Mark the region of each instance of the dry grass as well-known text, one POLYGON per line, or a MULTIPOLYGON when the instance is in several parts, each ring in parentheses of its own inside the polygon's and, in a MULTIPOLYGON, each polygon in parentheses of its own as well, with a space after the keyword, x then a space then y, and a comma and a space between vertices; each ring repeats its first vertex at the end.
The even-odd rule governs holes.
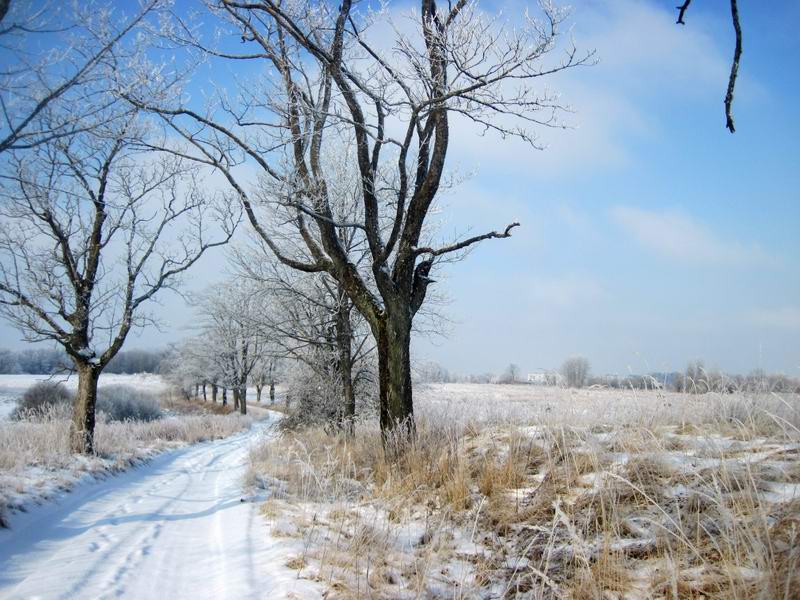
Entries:
MULTIPOLYGON (((169 447, 225 437, 241 430, 251 422, 246 417, 209 415, 201 416, 191 415, 167 418, 149 422, 101 422, 97 424, 95 435, 96 455, 101 458, 116 459, 144 450, 160 450, 169 447)), ((45 417, 31 421, 0 422, 0 471, 11 471, 33 466, 51 469, 66 467, 76 458, 67 451, 69 423, 66 419, 45 417)))
POLYGON ((170 393, 164 395, 160 400, 161 407, 165 412, 184 415, 206 415, 210 414, 225 415, 234 412, 233 404, 224 405, 220 402, 187 400, 184 396, 176 393, 170 393))
POLYGON ((124 469, 163 450, 193 443, 229 436, 249 426, 252 419, 237 415, 191 414, 170 417, 148 422, 97 422, 95 434, 96 455, 89 457, 71 455, 68 451, 69 420, 65 414, 52 411, 38 419, 23 421, 0 421, 0 527, 2 523, 2 514, 32 501, 37 502, 70 488, 87 475, 101 476, 124 469))
MULTIPOLYGON (((460 410, 441 411, 442 401, 419 401, 418 438, 392 461, 384 452, 376 425, 362 422, 355 437, 330 436, 316 429, 285 435, 258 448, 252 454, 251 481, 273 491, 269 519, 289 523, 306 545, 301 574, 328 582, 331 598, 730 598, 757 599, 798 597, 800 512, 798 479, 798 397, 706 398, 706 403, 727 408, 715 419, 711 408, 698 406, 695 398, 668 398, 674 406, 654 411, 645 403, 666 401, 661 395, 638 395, 638 407, 627 397, 616 400, 601 392, 589 425, 581 411, 584 393, 562 411, 548 410, 543 418, 520 418, 517 398, 488 411, 486 402, 458 403, 460 410), (623 422, 615 425, 621 406, 626 408, 623 422)), ((535 403, 528 410, 537 416, 540 408, 535 403)))

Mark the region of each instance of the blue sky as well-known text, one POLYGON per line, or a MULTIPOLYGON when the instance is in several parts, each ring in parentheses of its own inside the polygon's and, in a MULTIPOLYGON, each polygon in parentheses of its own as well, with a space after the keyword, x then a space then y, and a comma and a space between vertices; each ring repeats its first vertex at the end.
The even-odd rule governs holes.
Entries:
POLYGON ((800 122, 796 110, 800 81, 794 64, 800 56, 795 28, 800 12, 798 3, 743 3, 744 53, 735 105, 738 132, 732 135, 724 129, 723 99, 734 39, 726 2, 694 2, 685 27, 675 25, 674 2, 615 1, 574 3, 574 35, 579 46, 597 48, 600 64, 551 82, 577 110, 569 119, 576 128, 550 137, 550 148, 540 153, 498 141, 481 140, 459 159, 479 168, 478 175, 446 201, 454 212, 467 203, 471 210, 454 218, 454 225, 500 226, 511 217, 523 222, 512 240, 488 242, 465 261, 448 269, 449 312, 455 321, 449 339, 418 343, 417 351, 458 371, 499 370, 512 361, 527 369, 557 367, 565 356, 584 353, 598 373, 682 368, 689 359, 701 357, 710 365, 741 373, 759 365, 800 375, 800 152, 800 122))
MULTIPOLYGON (((799 72, 800 44, 795 28, 800 19, 800 2, 741 3, 744 49, 734 109, 738 133, 731 135, 724 127, 723 100, 734 39, 727 2, 693 1, 685 27, 675 25, 675 0, 573 1, 572 32, 579 48, 596 49, 600 63, 548 81, 576 111, 565 118, 572 129, 543 133, 548 149, 539 152, 516 142, 478 137, 464 125, 454 124, 450 167, 473 175, 444 198, 443 232, 464 233, 500 228, 514 219, 523 223, 510 240, 487 241, 462 262, 448 267, 439 285, 451 299, 445 311, 453 321, 448 338, 416 339, 414 356, 438 361, 451 370, 466 372, 500 371, 512 361, 527 371, 558 366, 569 354, 587 355, 596 374, 682 369, 689 359, 702 358, 711 366, 742 373, 759 366, 800 376, 800 159, 799 72)), ((189 334, 187 310, 178 296, 164 296, 158 310, 166 324, 163 332, 148 331, 130 341, 130 348, 160 345, 189 334)), ((221 252, 198 265, 191 287, 220 278, 225 258, 221 252)), ((18 347, 18 333, 0 326, 0 346, 18 347)), ((510 15, 526 4, 503 4, 510 15)), ((495 10, 500 3, 483 3, 484 10, 495 10)))

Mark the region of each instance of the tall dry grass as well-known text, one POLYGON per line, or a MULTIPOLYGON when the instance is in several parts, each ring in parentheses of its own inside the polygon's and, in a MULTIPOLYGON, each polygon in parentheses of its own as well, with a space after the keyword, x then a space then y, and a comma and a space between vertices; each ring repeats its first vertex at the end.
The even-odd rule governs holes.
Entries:
MULTIPOLYGON (((99 422, 96 427, 95 436, 96 453, 99 457, 114 458, 123 458, 143 450, 161 450, 169 447, 225 437, 243 429, 251 423, 250 419, 236 415, 225 416, 215 415, 168 417, 154 421, 99 422)), ((0 470, 10 471, 33 466, 53 469, 69 466, 75 457, 68 452, 69 420, 57 411, 52 411, 38 418, 24 421, 0 421, 0 470)))
POLYGON ((475 397, 419 400, 418 438, 391 461, 384 452, 376 425, 362 422, 353 438, 330 436, 317 429, 287 434, 253 450, 250 481, 274 492, 264 509, 278 534, 303 538, 306 551, 289 562, 303 574, 328 581, 333 598, 487 598, 800 598, 800 429, 800 404, 796 396, 709 396, 698 406, 694 397, 679 398, 640 393, 622 397, 579 395, 570 405, 546 407, 529 398, 528 417, 521 417, 521 399, 489 408, 475 397))
POLYGON ((29 502, 37 502, 59 492, 70 488, 86 474, 100 476, 121 470, 164 450, 188 444, 230 436, 250 426, 252 418, 239 415, 198 414, 175 416, 147 422, 137 421, 115 422, 99 421, 96 426, 95 435, 96 456, 87 457, 72 455, 68 451, 69 420, 68 407, 52 407, 34 417, 18 421, 0 421, 0 527, 5 524, 4 514, 29 502))

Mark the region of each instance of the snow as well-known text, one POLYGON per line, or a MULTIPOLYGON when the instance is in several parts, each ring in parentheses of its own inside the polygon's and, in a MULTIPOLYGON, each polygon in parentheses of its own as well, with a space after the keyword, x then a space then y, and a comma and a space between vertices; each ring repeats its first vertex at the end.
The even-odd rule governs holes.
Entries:
MULTIPOLYGON (((77 374, 69 375, 64 374, 58 375, 19 374, 15 375, 2 374, 0 378, 0 419, 6 419, 16 406, 16 399, 20 396, 31 386, 42 381, 50 381, 61 382, 70 389, 77 390, 78 380, 77 374)), ((129 385, 155 393, 160 393, 167 389, 167 385, 159 375, 151 374, 104 374, 100 376, 98 386, 111 385, 129 385)))
POLYGON ((246 432, 218 441, 199 444, 160 455, 147 464, 100 483, 84 485, 53 503, 11 516, 10 529, 0 531, 0 598, 124 597, 133 598, 320 598, 320 584, 300 579, 285 564, 289 557, 303 552, 299 540, 271 537, 267 521, 259 514, 256 499, 242 496, 250 446, 271 433, 265 421, 246 432))

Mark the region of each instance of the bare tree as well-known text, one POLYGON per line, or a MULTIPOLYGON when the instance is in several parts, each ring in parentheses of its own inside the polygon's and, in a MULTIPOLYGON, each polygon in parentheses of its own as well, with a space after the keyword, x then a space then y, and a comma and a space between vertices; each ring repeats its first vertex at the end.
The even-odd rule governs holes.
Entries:
POLYGON ((363 378, 370 375, 371 371, 366 365, 371 359, 375 346, 373 337, 362 316, 353 308, 353 304, 336 281, 325 273, 304 274, 280 264, 269 249, 257 244, 251 247, 238 249, 234 257, 239 276, 255 282, 269 299, 271 309, 258 316, 258 322, 253 325, 272 332, 274 344, 279 347, 283 355, 303 363, 320 377, 333 382, 333 391, 340 393, 341 398, 329 412, 332 420, 347 431, 352 432, 356 414, 357 392, 363 378))
POLYGON ((270 403, 274 405, 276 397, 276 383, 281 376, 283 360, 279 353, 266 351, 262 353, 258 358, 251 376, 251 380, 256 390, 256 399, 259 404, 262 399, 262 394, 264 387, 268 388, 270 403))
POLYGON ((561 367, 561 372, 568 387, 581 388, 585 386, 588 379, 590 368, 589 361, 583 357, 573 357, 566 360, 561 367))
POLYGON ((210 198, 199 191, 196 166, 171 156, 145 156, 138 150, 149 134, 135 111, 112 115, 100 114, 94 124, 83 122, 83 132, 67 137, 55 137, 27 151, 10 151, 0 181, 0 313, 20 330, 27 341, 53 340, 64 348, 78 373, 79 383, 71 425, 70 448, 76 452, 92 453, 97 385, 100 373, 122 347, 131 329, 154 320, 141 307, 163 289, 175 289, 181 277, 208 249, 227 243, 239 218, 225 203, 218 213, 210 198), (211 216, 223 227, 211 227, 211 216))
POLYGON ((282 263, 306 273, 328 272, 367 321, 377 342, 380 392, 380 424, 385 433, 399 425, 413 427, 410 346, 413 319, 426 299, 434 265, 448 256, 458 255, 483 240, 509 237, 517 222, 502 229, 440 245, 425 237, 426 220, 444 184, 452 118, 459 118, 502 136, 514 136, 536 145, 534 126, 558 127, 559 99, 535 85, 544 77, 590 61, 570 47, 552 65, 542 62, 555 48, 565 13, 543 1, 540 20, 525 15, 511 26, 480 11, 473 0, 459 0, 442 9, 432 0, 421 0, 419 12, 407 16, 401 32, 387 12, 358 11, 351 0, 335 4, 304 0, 292 2, 222 0, 209 6, 228 27, 222 45, 212 46, 186 32, 182 42, 212 58, 265 63, 266 79, 240 86, 236 95, 220 95, 217 102, 195 109, 174 90, 162 97, 127 95, 134 104, 159 113, 172 132, 182 135, 193 147, 192 158, 219 169, 239 195, 250 223, 282 263), (357 173, 360 210, 353 220, 338 212, 324 165, 325 152, 340 152, 353 148, 352 163, 357 173), (367 241, 368 269, 359 269, 342 244, 341 233, 353 229, 367 241), (253 187, 236 167, 245 162, 259 170, 260 182, 253 187), (281 219, 266 219, 257 209, 266 202, 281 219), (235 39, 248 45, 243 52, 228 42, 235 39), (380 35, 370 34, 378 20, 384 28, 380 35))
POLYGON ((267 306, 268 298, 259 288, 246 280, 234 280, 222 284, 225 294, 218 294, 214 291, 207 292, 199 303, 199 312, 204 321, 202 328, 206 355, 210 361, 216 361, 224 387, 233 389, 234 405, 243 415, 247 412, 246 396, 247 384, 259 363, 275 351, 271 346, 272 339, 269 330, 260 325, 259 318, 269 310, 267 306))
MULTIPOLYGON (((85 130, 89 123, 96 123, 98 114, 97 91, 112 82, 107 72, 120 68, 132 53, 122 45, 130 40, 135 48, 135 35, 157 25, 158 19, 169 4, 164 0, 147 0, 138 5, 135 13, 126 15, 102 2, 34 2, 15 0, 1 0, 0 5, 0 46, 5 54, 5 64, 0 70, 0 155, 8 151, 26 149, 85 130)), ((114 101, 107 97, 102 102, 114 101)))
POLYGON ((499 379, 500 383, 510 384, 517 383, 520 379, 520 367, 516 364, 510 363, 499 379))

